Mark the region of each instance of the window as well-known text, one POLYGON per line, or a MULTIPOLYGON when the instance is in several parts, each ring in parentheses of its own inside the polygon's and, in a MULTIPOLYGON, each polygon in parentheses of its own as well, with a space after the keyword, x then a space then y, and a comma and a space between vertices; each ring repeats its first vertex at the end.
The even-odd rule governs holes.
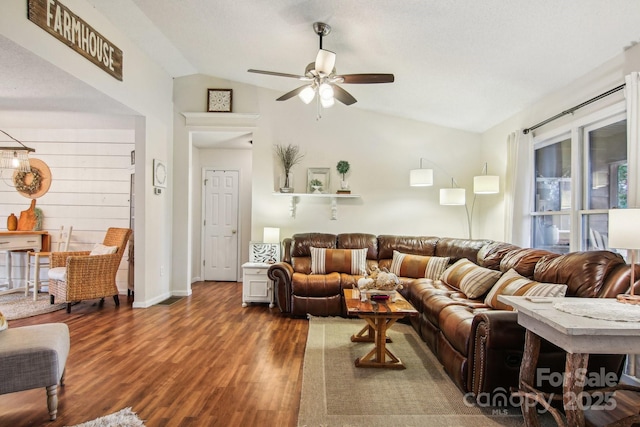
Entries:
POLYGON ((571 165, 572 159, 571 140, 561 136, 559 141, 552 141, 540 145, 535 151, 534 160, 535 182, 535 195, 533 221, 532 227, 534 247, 543 248, 557 252, 568 252, 571 223, 571 217, 568 213, 572 210, 572 197, 571 184, 572 170, 571 165))
POLYGON ((547 136, 534 140, 534 195, 532 218, 532 246, 560 253, 579 250, 599 250, 608 249, 608 209, 613 208, 627 208, 627 149, 626 120, 624 112, 618 112, 606 118, 584 119, 561 130, 554 136, 547 136))

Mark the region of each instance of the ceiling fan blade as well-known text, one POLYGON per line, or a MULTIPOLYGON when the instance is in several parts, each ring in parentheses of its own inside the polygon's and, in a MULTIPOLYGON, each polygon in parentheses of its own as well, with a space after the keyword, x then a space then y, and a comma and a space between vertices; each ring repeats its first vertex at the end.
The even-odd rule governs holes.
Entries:
POLYGON ((360 84, 383 83, 390 83, 394 82, 394 74, 375 74, 348 74, 337 76, 335 77, 343 79, 342 83, 353 84, 360 84))
POLYGON ((293 78, 304 81, 311 80, 309 77, 305 76, 291 74, 285 73, 276 72, 260 70, 253 69, 249 69, 248 72, 262 74, 275 76, 293 78))
POLYGON ((346 105, 351 105, 357 102, 357 100, 349 93, 338 85, 332 85, 334 90, 334 98, 346 105))
POLYGON ((336 59, 336 55, 334 52, 323 49, 320 49, 317 55, 315 63, 315 70, 326 75, 330 75, 334 68, 336 59))
POLYGON ((310 86, 309 85, 305 85, 300 87, 299 87, 289 92, 288 92, 276 99, 276 101, 284 101, 289 99, 297 95, 301 92, 306 88, 310 86))

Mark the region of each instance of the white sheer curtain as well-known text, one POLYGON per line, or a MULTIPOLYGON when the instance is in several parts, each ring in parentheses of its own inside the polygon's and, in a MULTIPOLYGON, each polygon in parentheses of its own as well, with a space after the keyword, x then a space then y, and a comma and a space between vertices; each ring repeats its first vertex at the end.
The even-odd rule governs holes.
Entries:
MULTIPOLYGON (((640 207, 640 173, 639 169, 640 165, 640 76, 638 72, 633 72, 625 77, 625 93, 626 103, 627 125, 628 169, 628 208, 634 208, 640 207)), ((634 377, 638 380, 638 376, 637 367, 640 366, 640 355, 629 355, 626 368, 625 373, 634 377)))
POLYGON ((507 168, 505 180, 505 241, 523 247, 531 247, 531 225, 530 216, 532 195, 532 171, 533 139, 531 133, 524 135, 521 129, 510 134, 507 141, 507 168))
POLYGON ((633 72, 625 77, 625 92, 627 116, 627 136, 628 158, 628 196, 628 208, 634 208, 640 207, 640 172, 639 168, 640 164, 640 76, 638 72, 633 72))

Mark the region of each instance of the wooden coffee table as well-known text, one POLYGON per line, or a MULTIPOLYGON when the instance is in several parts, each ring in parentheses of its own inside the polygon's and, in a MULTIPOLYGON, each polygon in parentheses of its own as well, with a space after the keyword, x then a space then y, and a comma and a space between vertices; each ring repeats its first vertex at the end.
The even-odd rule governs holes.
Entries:
POLYGON ((394 303, 390 300, 370 301, 360 301, 360 292, 356 289, 344 289, 344 296, 348 316, 357 316, 365 320, 367 324, 361 331, 351 337, 351 342, 374 342, 374 348, 365 356, 355 360, 355 367, 399 369, 406 369, 401 360, 386 347, 386 343, 392 341, 386 336, 386 331, 399 319, 409 316, 414 316, 418 314, 416 309, 398 293, 394 303))

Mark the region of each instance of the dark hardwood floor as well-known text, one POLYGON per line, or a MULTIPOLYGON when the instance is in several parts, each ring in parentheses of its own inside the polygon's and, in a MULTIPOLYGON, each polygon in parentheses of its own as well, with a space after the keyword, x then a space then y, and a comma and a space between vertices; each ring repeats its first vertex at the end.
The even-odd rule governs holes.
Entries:
POLYGON ((81 423, 131 406, 148 427, 163 426, 296 426, 301 388, 303 359, 308 328, 307 319, 292 319, 282 316, 277 308, 271 309, 265 304, 256 304, 241 308, 242 284, 226 282, 198 282, 193 285, 193 294, 168 307, 158 305, 145 309, 131 309, 132 299, 121 296, 121 305, 117 309, 112 299, 105 299, 104 307, 99 307, 96 300, 73 305, 71 315, 63 311, 8 322, 10 328, 40 323, 63 322, 68 324, 71 334, 71 350, 66 366, 65 386, 59 388, 58 419, 52 423, 48 419, 45 388, 0 395, 0 426, 66 426, 81 423))

